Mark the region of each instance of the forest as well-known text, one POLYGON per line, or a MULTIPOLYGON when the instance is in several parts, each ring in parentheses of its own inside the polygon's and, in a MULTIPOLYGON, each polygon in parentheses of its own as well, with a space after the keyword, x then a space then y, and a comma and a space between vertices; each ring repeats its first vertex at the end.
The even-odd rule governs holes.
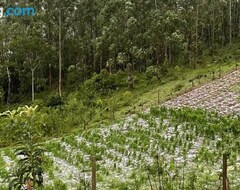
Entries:
MULTIPOLYGON (((225 0, 198 0, 194 1, 186 0, 141 0, 137 1, 113 0, 86 0, 80 1, 74 0, 70 3, 64 0, 58 1, 50 1, 19 1, 17 6, 30 6, 35 8, 36 16, 23 17, 4 17, 1 21, 1 86, 2 100, 4 104, 19 103, 21 98, 32 93, 32 82, 34 82, 34 88, 36 92, 50 91, 58 89, 58 94, 62 96, 62 89, 79 86, 96 73, 98 74, 105 69, 111 74, 121 71, 125 71, 141 73, 145 72, 149 66, 154 66, 157 70, 157 77, 162 78, 167 72, 168 68, 176 66, 185 67, 195 67, 204 63, 204 54, 207 50, 212 57, 219 48, 237 43, 239 39, 240 27, 240 2, 236 0, 223 1, 225 0)), ((1 5, 5 7, 15 6, 13 0, 1 5)), ((129 81, 133 80, 131 75, 129 81)))
POLYGON ((240 158, 239 152, 240 94, 239 84, 240 80, 239 66, 240 60, 240 0, 234 0, 47 0, 39 1, 29 0, 10 0, 0 2, 0 8, 19 7, 30 7, 35 9, 35 15, 6 15, 0 18, 0 182, 0 190, 40 189, 45 190, 163 190, 238 190, 240 186, 239 176, 240 158))

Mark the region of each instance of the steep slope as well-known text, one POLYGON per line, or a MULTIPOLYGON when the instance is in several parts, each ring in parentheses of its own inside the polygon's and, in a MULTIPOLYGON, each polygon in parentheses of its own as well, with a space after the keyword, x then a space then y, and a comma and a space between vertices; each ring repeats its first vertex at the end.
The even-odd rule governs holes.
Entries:
MULTIPOLYGON (((158 167, 162 170, 161 179, 164 183, 164 187, 169 187, 189 190, 198 189, 208 189, 217 190, 221 187, 220 174, 222 167, 222 153, 226 149, 231 152, 228 171, 231 184, 231 189, 236 190, 240 188, 239 174, 240 158, 237 151, 240 143, 238 139, 238 128, 240 121, 238 118, 229 118, 229 119, 199 110, 184 109, 180 110, 160 108, 154 108, 150 111, 143 114, 132 115, 119 123, 109 126, 104 126, 87 130, 77 135, 73 135, 59 139, 54 139, 44 143, 47 151, 46 156, 46 165, 44 169, 44 182, 46 190, 51 188, 62 189, 57 185, 59 180, 66 185, 68 190, 74 190, 86 187, 90 189, 91 183, 91 164, 89 158, 94 154, 97 158, 97 188, 106 190, 133 189, 147 190, 151 188, 151 183, 158 187, 158 167), (232 129, 228 131, 228 127, 232 129)), ((236 70, 225 76, 217 80, 204 85, 163 104, 170 107, 183 107, 187 106, 195 108, 200 107, 210 110, 216 110, 223 114, 228 113, 239 112, 238 94, 234 90, 240 80, 240 70, 236 70)), ((5 149, 0 151, 0 184, 16 165, 17 159, 14 155, 12 149, 5 149)))

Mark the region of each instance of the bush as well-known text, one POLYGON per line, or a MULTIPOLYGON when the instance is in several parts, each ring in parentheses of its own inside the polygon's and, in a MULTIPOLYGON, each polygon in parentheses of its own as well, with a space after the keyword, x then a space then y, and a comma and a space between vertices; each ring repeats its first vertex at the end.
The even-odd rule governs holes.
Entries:
POLYGON ((100 74, 94 74, 92 78, 88 80, 84 83, 84 89, 87 89, 87 93, 88 93, 90 97, 95 97, 97 94, 102 95, 107 95, 112 92, 116 90, 117 90, 117 88, 124 85, 124 81, 122 80, 125 78, 123 72, 119 72, 116 74, 110 74, 106 69, 102 70, 100 74))
POLYGON ((126 73, 120 70, 115 74, 114 74, 116 86, 118 87, 122 87, 127 86, 127 77, 126 73))
POLYGON ((158 79, 155 75, 153 78, 152 76, 151 83, 153 83, 158 81, 158 79))
POLYGON ((55 182, 54 180, 54 185, 55 189, 67 190, 67 185, 60 180, 56 180, 55 182))
POLYGON ((1 108, 4 102, 4 92, 2 88, 0 86, 0 111, 1 109, 1 108))
POLYGON ((133 94, 129 91, 125 91, 123 94, 123 101, 125 102, 124 105, 125 106, 129 106, 130 104, 131 99, 133 98, 133 94))
POLYGON ((17 109, 11 111, 7 111, 3 113, 0 113, 0 117, 1 121, 0 126, 1 133, 0 134, 0 146, 13 145, 25 138, 24 136, 26 133, 35 135, 35 137, 39 138, 40 140, 42 132, 40 129, 37 118, 38 112, 36 111, 37 107, 38 106, 32 107, 24 106, 26 107, 20 107, 17 109), (34 123, 31 123, 32 120, 34 120, 34 123), (35 134, 38 134, 37 137, 35 134))
POLYGON ((45 106, 45 102, 41 99, 35 99, 33 103, 32 101, 32 106, 36 106, 43 107, 45 106))
POLYGON ((148 80, 150 80, 155 76, 157 76, 157 68, 154 66, 149 66, 148 68, 147 66, 146 72, 146 76, 148 80))
POLYGON ((129 91, 125 91, 123 95, 123 98, 126 100, 130 100, 133 96, 133 94, 129 91))
POLYGON ((60 105, 63 105, 65 103, 61 100, 63 99, 58 95, 54 95, 56 96, 51 96, 48 101, 47 104, 48 107, 56 107, 60 105))
POLYGON ((177 84, 174 88, 174 92, 180 91, 184 86, 183 84, 177 84))

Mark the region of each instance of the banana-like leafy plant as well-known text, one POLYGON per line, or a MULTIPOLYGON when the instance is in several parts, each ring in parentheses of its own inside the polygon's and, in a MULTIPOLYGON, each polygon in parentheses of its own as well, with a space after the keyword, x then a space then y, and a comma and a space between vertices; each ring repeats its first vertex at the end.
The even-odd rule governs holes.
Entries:
POLYGON ((32 185, 33 187, 40 186, 38 187, 43 186, 43 170, 42 166, 43 162, 44 150, 39 144, 35 143, 34 143, 30 140, 27 144, 23 146, 16 149, 15 153, 17 157, 19 157, 18 163, 20 172, 21 172, 21 178, 23 178, 25 183, 28 180, 32 181, 32 185))
POLYGON ((8 176, 9 189, 21 189, 25 186, 26 182, 28 186, 32 186, 33 188, 37 187, 41 187, 43 184, 43 168, 42 168, 44 152, 45 150, 38 143, 39 133, 35 130, 35 112, 38 107, 31 107, 25 106, 24 108, 20 108, 16 111, 4 113, 14 121, 15 127, 18 126, 20 131, 18 135, 18 147, 15 151, 15 156, 17 159, 17 169, 13 173, 8 176))

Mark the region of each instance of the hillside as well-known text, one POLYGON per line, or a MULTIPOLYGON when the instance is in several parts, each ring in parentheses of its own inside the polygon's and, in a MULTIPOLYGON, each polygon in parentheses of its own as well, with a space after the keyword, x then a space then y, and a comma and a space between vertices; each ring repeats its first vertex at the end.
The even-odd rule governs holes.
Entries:
POLYGON ((185 106, 195 108, 202 108, 208 110, 216 111, 222 114, 230 114, 239 115, 240 111, 239 90, 240 75, 240 71, 238 70, 232 72, 221 78, 215 81, 202 86, 191 91, 190 92, 168 101, 164 103, 165 106, 172 107, 180 107, 185 106))
MULTIPOLYGON (((205 189, 217 190, 221 185, 221 181, 218 176, 222 166, 222 152, 226 151, 231 152, 228 174, 229 179, 231 183, 231 189, 235 190, 239 189, 240 182, 238 178, 238 168, 240 165, 240 158, 237 152, 238 142, 237 138, 240 132, 238 128, 239 118, 221 116, 213 112, 209 113, 199 110, 194 111, 189 109, 173 110, 175 109, 157 108, 152 107, 149 111, 142 113, 138 112, 112 125, 89 129, 81 132, 77 135, 70 135, 66 137, 51 140, 42 144, 46 149, 45 158, 46 162, 44 168, 44 189, 74 189, 90 188, 91 182, 91 175, 90 171, 91 167, 90 156, 95 155, 97 159, 97 189, 155 189, 160 186, 164 188, 172 188, 177 187, 188 190, 207 188, 205 189), (162 173, 158 173, 160 169, 162 173)), ((239 104, 237 100, 238 94, 236 90, 239 80, 239 70, 235 70, 218 79, 206 83, 184 94, 165 102, 164 105, 168 107, 174 107, 189 106, 194 108, 201 107, 211 111, 214 108, 222 114, 229 113, 239 104), (235 96, 229 96, 228 101, 221 102, 218 98, 228 93, 235 96), (227 108, 227 112, 220 106, 214 107, 214 102, 227 108), (209 103, 209 107, 204 107, 205 103, 209 103), (217 100, 213 102, 210 100, 217 100)), ((6 148, 1 150, 0 163, 1 171, 0 175, 2 179, 8 174, 17 162, 17 159, 13 152, 12 148, 6 148)))

